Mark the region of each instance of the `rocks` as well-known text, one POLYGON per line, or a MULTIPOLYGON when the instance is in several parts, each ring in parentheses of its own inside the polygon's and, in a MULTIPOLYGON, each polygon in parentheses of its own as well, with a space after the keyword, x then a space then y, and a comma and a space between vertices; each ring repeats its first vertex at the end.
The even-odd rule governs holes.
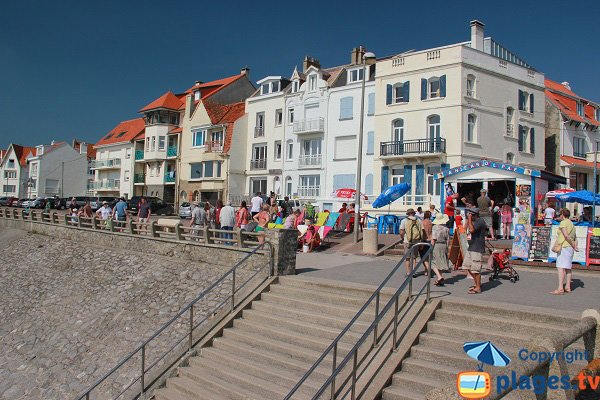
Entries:
MULTIPOLYGON (((47 236, 32 234, 21 236, 9 242, 1 242, 0 281, 0 348, 0 398, 8 400, 27 399, 61 399, 74 398, 179 311, 184 306, 231 267, 219 266, 173 257, 164 257, 142 251, 138 252, 47 236)), ((147 354, 150 359, 168 348, 188 330, 187 314, 157 339, 147 354)), ((199 320, 205 312, 209 312, 230 295, 230 281, 226 280, 217 290, 195 308, 195 319, 199 320)), ((139 369, 139 363, 131 362, 104 388, 117 387, 135 377, 139 369)), ((242 269, 236 278, 242 284, 245 273, 242 269)))

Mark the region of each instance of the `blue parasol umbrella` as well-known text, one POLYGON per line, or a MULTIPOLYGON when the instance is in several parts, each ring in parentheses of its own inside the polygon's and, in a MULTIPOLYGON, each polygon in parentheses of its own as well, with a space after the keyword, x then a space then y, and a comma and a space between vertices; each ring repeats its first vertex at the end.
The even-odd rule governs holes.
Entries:
POLYGON ((383 192, 379 195, 372 205, 375 208, 380 208, 390 204, 411 190, 411 185, 406 183, 401 183, 396 185, 395 185, 388 188, 383 192))
POLYGON ((494 366, 507 366, 511 361, 509 357, 489 341, 483 341, 481 342, 466 342, 463 346, 464 351, 471 357, 481 362, 482 363, 478 366, 479 370, 482 370, 483 364, 488 364, 494 366))
POLYGON ((560 201, 569 202, 573 202, 590 205, 594 203, 594 196, 595 198, 595 204, 600 204, 600 195, 599 195, 587 190, 579 190, 581 191, 567 192, 569 193, 559 194, 554 197, 560 201))

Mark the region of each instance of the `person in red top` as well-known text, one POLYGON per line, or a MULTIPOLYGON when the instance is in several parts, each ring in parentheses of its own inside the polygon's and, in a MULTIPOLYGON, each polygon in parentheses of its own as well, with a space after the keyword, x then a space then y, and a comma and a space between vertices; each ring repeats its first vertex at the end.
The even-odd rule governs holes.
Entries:
POLYGON ((338 210, 338 214, 339 213, 341 214, 346 212, 347 210, 347 203, 342 203, 342 207, 338 210))
POLYGON ((459 196, 458 192, 453 194, 449 196, 448 197, 445 201, 444 213, 449 217, 449 221, 448 221, 447 225, 449 229, 452 229, 454 225, 455 210, 456 208, 454 202, 459 196))

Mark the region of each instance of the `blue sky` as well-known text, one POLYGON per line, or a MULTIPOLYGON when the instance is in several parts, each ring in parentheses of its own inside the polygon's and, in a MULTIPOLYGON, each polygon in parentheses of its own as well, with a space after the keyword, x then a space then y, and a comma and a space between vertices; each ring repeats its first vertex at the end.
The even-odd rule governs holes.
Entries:
POLYGON ((113 1, 21 1, 3 2, 0 18, 0 140, 0 148, 12 142, 28 145, 78 138, 93 143, 122 120, 135 118, 139 109, 168 90, 181 91, 191 86, 195 80, 207 81, 235 74, 245 65, 251 67, 251 78, 254 82, 268 75, 290 75, 295 65, 301 65, 304 55, 315 56, 325 67, 348 63, 352 47, 362 44, 381 57, 412 49, 421 49, 470 40, 469 21, 477 18, 486 24, 486 33, 554 80, 569 81, 575 93, 600 102, 599 64, 600 3, 582 0, 575 5, 562 1, 517 2, 449 1, 408 2, 404 1, 285 2, 281 1, 113 1))

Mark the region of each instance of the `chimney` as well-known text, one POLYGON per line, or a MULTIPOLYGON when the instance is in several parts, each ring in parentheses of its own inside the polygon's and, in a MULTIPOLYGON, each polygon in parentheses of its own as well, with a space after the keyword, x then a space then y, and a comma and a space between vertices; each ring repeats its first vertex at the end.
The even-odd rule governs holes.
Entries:
POLYGON ((79 145, 80 147, 80 154, 87 154, 87 145, 86 143, 82 141, 79 145))
POLYGON ((242 68, 240 72, 241 75, 247 75, 248 79, 249 78, 250 68, 246 66, 242 68))
POLYGON ((566 81, 561 83, 561 84, 569 90, 571 90, 570 83, 566 81))
POLYGON ((312 57, 306 56, 305 57, 303 64, 303 72, 305 73, 310 66, 314 66, 319 69, 321 68, 320 62, 319 60, 312 57))
POLYGON ((351 64, 353 65, 357 65, 362 63, 363 57, 366 52, 366 50, 363 46, 359 46, 357 47, 352 49, 351 56, 351 64))
POLYGON ((198 80, 196 80, 194 84, 194 86, 199 86, 202 82, 198 80))
POLYGON ((482 22, 477 20, 470 21, 471 31, 471 47, 476 50, 483 51, 484 49, 484 26, 485 26, 482 22))

